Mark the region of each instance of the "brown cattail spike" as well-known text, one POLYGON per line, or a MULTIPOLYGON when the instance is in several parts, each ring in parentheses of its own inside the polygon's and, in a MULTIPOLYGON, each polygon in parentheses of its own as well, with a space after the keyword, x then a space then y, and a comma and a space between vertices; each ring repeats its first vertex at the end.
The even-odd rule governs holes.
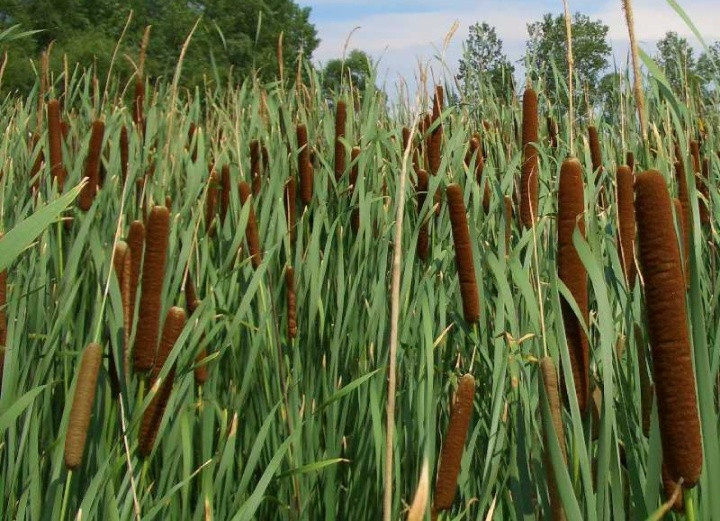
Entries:
POLYGON ((433 505, 433 511, 436 515, 440 511, 451 509, 455 496, 457 487, 457 479, 466 438, 473 412, 473 401, 475 389, 475 381, 473 375, 467 374, 460 378, 445 438, 442 445, 439 467, 437 474, 433 505))
POLYGON ((64 459, 66 468, 70 470, 75 470, 81 465, 86 442, 87 434, 94 402, 97 385, 97 380, 102 357, 102 350, 98 343, 91 343, 86 348, 83 354, 76 382, 76 386, 69 419, 65 443, 64 459))
POLYGON ((292 266, 287 266, 285 273, 287 303, 287 324, 288 332, 287 330, 288 339, 296 338, 297 332, 296 300, 294 270, 292 266))
POLYGON ((433 103, 432 124, 437 125, 431 132, 428 153, 429 167, 431 175, 437 175, 439 170, 442 157, 441 152, 444 131, 441 120, 444 102, 444 90, 442 86, 437 85, 433 103))
POLYGON ((619 237, 618 246, 619 253, 627 286, 631 291, 634 286, 636 274, 634 255, 635 253, 635 239, 636 231, 634 201, 633 183, 634 181, 632 171, 629 167, 625 165, 618 167, 617 176, 617 200, 619 221, 618 228, 619 237))
POLYGON ((160 320, 162 291, 167 253, 170 222, 170 214, 166 207, 154 206, 148 216, 147 239, 143 264, 141 293, 138 322, 134 352, 134 371, 146 371, 151 370, 155 362, 160 320))
POLYGON ((129 157, 129 140, 127 128, 123 125, 121 129, 120 140, 121 173, 123 183, 126 181, 128 173, 129 157))
POLYGON ((133 106, 133 121, 139 131, 142 131, 144 127, 144 116, 143 112, 144 108, 145 90, 145 84, 142 77, 137 77, 135 83, 135 88, 133 106))
POLYGON ((48 132, 50 159, 50 165, 52 178, 57 182, 58 190, 63 191, 65 179, 67 175, 63 162, 62 143, 62 133, 59 102, 56 98, 47 102, 48 122, 48 132))
POLYGON ((124 368, 127 373, 128 363, 127 356, 129 348, 129 340, 132 318, 130 314, 130 284, 132 264, 131 259, 132 256, 129 245, 124 241, 120 240, 116 244, 113 257, 113 266, 120 290, 123 312, 124 342, 123 345, 124 355, 124 368))
POLYGON ((552 117, 548 115, 546 119, 547 131, 548 131, 550 148, 551 147, 553 150, 558 148, 558 129, 557 124, 552 117))
POLYGON ((633 152, 629 151, 626 154, 626 164, 634 174, 635 166, 635 158, 633 152))
POLYGON ((338 100, 336 109, 335 130, 335 154, 334 169, 336 180, 339 180, 344 173, 346 168, 346 151, 345 146, 342 141, 346 136, 346 128, 347 112, 345 100, 338 100))
POLYGON ((421 219, 416 249, 418 258, 423 262, 427 261, 429 246, 429 222, 427 218, 423 218, 422 213, 422 209, 426 201, 429 183, 429 178, 428 174, 425 170, 421 169, 417 173, 417 184, 416 189, 418 200, 418 213, 421 219))
POLYGON ((470 324, 478 321, 480 313, 478 291, 472 250, 462 190, 459 185, 454 183, 447 186, 447 194, 453 238, 455 247, 455 255, 457 268, 460 281, 460 288, 463 304, 463 309, 465 321, 470 324))
POLYGON ((82 189, 78 199, 78 205, 82 211, 87 211, 90 209, 98 188, 100 172, 102 145, 104 134, 104 122, 101 120, 95 120, 92 125, 88 154, 85 165, 85 171, 84 176, 88 178, 88 182, 82 189))
POLYGON ((537 151, 534 144, 538 142, 538 101, 537 94, 531 87, 527 87, 523 97, 523 126, 522 133, 523 161, 521 170, 520 203, 520 215, 522 224, 527 228, 531 228, 538 216, 538 199, 539 185, 538 174, 539 168, 537 151))
MULTIPOLYGON (((165 380, 160 383, 156 394, 151 400, 143 415, 140 427, 139 438, 139 455, 144 458, 151 454, 171 391, 175 375, 175 369, 174 364, 165 380)), ((163 329, 163 333, 158 352, 158 362, 154 368, 151 380, 151 387, 158 385, 158 377, 162 368, 185 325, 186 317, 184 310, 178 307, 172 307, 168 312, 163 329)))
POLYGON ((686 487, 691 488, 699 480, 702 464, 702 447, 696 397, 695 380, 686 317, 686 303, 680 255, 672 220, 671 201, 664 177, 657 171, 651 170, 638 175, 635 183, 636 197, 635 203, 637 219, 639 244, 639 258, 644 284, 647 322, 652 353, 652 365, 657 401, 657 406, 664 460, 671 478, 676 481, 682 478, 686 487))
POLYGON ((588 128, 588 134, 591 158, 593 171, 597 174, 601 173, 603 168, 602 161, 602 156, 600 142, 597 128, 591 124, 588 128))
MULTIPOLYGON (((586 270, 573 243, 573 235, 577 226, 581 236, 585 236, 584 213, 584 193, 581 163, 576 159, 570 158, 563 162, 560 173, 558 197, 558 251, 557 260, 559 277, 567 287, 574 298, 585 324, 588 324, 588 295, 586 270)), ((563 319, 578 404, 581 411, 585 411, 589 402, 589 353, 588 342, 582 326, 569 303, 563 299, 561 303, 563 319)))
MULTIPOLYGON (((551 357, 546 356, 540 360, 541 378, 541 384, 548 401, 550 415, 549 419, 558 442, 563 460, 567 461, 566 445, 562 422, 562 412, 556 367, 551 357)), ((545 450, 543 454, 543 459, 548 475, 547 481, 553 520, 558 521, 564 520, 565 516, 559 491, 557 479, 549 455, 549 445, 550 441, 545 430, 551 430, 546 427, 543 431, 545 450)))
POLYGON ((257 269, 260 265, 262 261, 262 251, 260 247, 260 242, 257 222, 254 210, 250 200, 251 193, 249 185, 244 180, 239 184, 240 198, 241 205, 250 204, 249 213, 246 228, 246 235, 248 246, 251 256, 253 268, 257 269))

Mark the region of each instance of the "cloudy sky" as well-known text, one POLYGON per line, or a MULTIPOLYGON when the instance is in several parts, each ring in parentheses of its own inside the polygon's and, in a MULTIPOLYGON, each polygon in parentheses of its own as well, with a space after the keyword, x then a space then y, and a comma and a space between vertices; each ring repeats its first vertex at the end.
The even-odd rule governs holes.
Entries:
MULTIPOLYGON (((545 12, 562 13, 561 0, 391 0, 299 0, 300 4, 312 7, 311 19, 317 28, 322 41, 314 55, 315 61, 321 63, 341 55, 346 40, 355 27, 359 27, 350 38, 349 49, 358 48, 365 50, 375 59, 380 59, 381 81, 392 87, 401 75, 413 85, 418 60, 426 62, 442 51, 443 41, 456 21, 460 24, 445 54, 446 63, 455 71, 468 26, 478 21, 484 21, 495 27, 511 60, 519 60, 524 52, 527 23, 540 19, 545 12)), ((688 37, 693 44, 700 47, 690 30, 665 0, 633 0, 636 31, 641 46, 650 52, 654 51, 656 41, 669 29, 688 37)), ((616 60, 625 62, 628 47, 627 34, 620 0, 570 0, 571 11, 579 11, 601 20, 610 27, 609 35, 616 60)), ((708 43, 720 39, 720 0, 679 0, 683 7, 708 43)))

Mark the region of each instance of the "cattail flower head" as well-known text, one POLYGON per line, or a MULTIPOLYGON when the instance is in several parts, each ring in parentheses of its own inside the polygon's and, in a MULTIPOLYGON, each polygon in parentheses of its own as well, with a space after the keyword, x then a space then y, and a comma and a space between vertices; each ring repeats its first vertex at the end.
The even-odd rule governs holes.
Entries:
POLYGON ((475 381, 473 375, 467 374, 460 378, 445 438, 443 441, 434 494, 433 509, 435 513, 451 508, 455 497, 457 486, 457 478, 459 471, 466 438, 473 412, 473 401, 475 390, 475 381))
POLYGON ((601 172, 603 167, 602 162, 602 158, 601 147, 597 128, 591 124, 588 128, 588 134, 591 158, 592 166, 594 172, 597 173, 601 172))
POLYGON ((638 175, 635 184, 636 197, 635 202, 638 230, 640 267, 643 276, 648 329, 652 356, 652 364, 664 460, 671 478, 676 481, 683 477, 685 487, 693 487, 700 476, 702 464, 702 446, 696 396, 695 379, 686 317, 685 288, 679 250, 673 227, 670 196, 663 176, 657 171, 651 170, 638 175))
POLYGON ((239 183, 240 199, 241 205, 250 204, 249 213, 246 228, 246 236, 249 250, 251 255, 253 268, 257 269, 260 265, 262 261, 262 251, 260 246, 260 242, 257 222, 253 206, 249 200, 251 195, 250 186, 244 181, 239 183))
POLYGON ((100 178, 100 172, 102 145, 105 126, 103 120, 95 120, 92 125, 88 154, 85 165, 85 171, 84 175, 88 178, 88 182, 82 189, 78 199, 78 205, 82 211, 89 211, 97 191, 100 178))
POLYGON ((102 357, 102 348, 96 343, 90 343, 83 353, 76 384, 69 420, 65 442, 64 460, 66 468, 70 470, 75 470, 81 465, 85 448, 87 434, 96 392, 98 375, 102 357))
MULTIPOLYGON (((576 158, 565 159, 562 165, 559 178, 557 226, 558 232, 558 251, 557 258, 559 278, 565 283, 574 299, 584 321, 588 325, 588 301, 587 272, 573 243, 573 235, 577 226, 581 236, 585 236, 584 213, 584 191, 581 164, 576 158)), ((568 303, 562 299, 562 313, 578 403, 580 410, 585 411, 589 402, 589 351, 587 338, 577 317, 568 303)))
POLYGON ((635 239, 636 233, 634 199, 633 185, 634 181, 631 168, 625 165, 618 167, 617 176, 617 200, 619 220, 618 226, 619 236, 618 247, 626 282, 629 289, 633 288, 635 283, 636 273, 634 256, 635 252, 635 239))
POLYGON ((143 265, 141 294, 137 329, 134 352, 134 371, 146 371, 152 369, 155 361, 158 339, 161 308, 162 289, 165 271, 170 223, 170 215, 168 209, 162 206, 154 206, 148 217, 147 235, 143 265))
POLYGON ((47 104, 48 126, 48 132, 51 174, 53 179, 57 181, 58 189, 62 193, 67 173, 63 164, 62 143, 63 139, 62 134, 62 128, 60 116, 60 107, 57 99, 52 99, 47 104))
POLYGON ((120 146, 121 168, 122 182, 123 180, 123 184, 127 178, 128 173, 129 157, 129 140, 127 128, 124 124, 121 129, 120 138, 120 146))
MULTIPOLYGON (((427 219, 421 220, 416 249, 418 258, 424 262, 427 260, 429 247, 429 224, 427 219)), ((428 191, 429 181, 428 173, 425 170, 421 169, 417 171, 417 184, 416 189, 418 200, 418 213, 422 216, 421 212, 426 200, 428 191)))
POLYGON ((347 112, 345 100, 338 100, 336 109, 335 130, 335 153, 334 170, 337 181, 344 173, 346 168, 346 152, 345 145, 341 142, 346 136, 346 128, 347 112))
POLYGON ((462 190, 459 185, 454 183, 447 186, 447 194, 453 238, 455 247, 455 255, 458 274, 460 281, 460 288, 463 304, 464 319, 468 323, 474 323, 478 321, 480 313, 478 291, 472 250, 462 190))
POLYGON ((538 216, 538 201, 539 185, 538 174, 539 168, 537 151, 533 143, 538 143, 538 100, 536 92, 531 87, 527 87, 523 97, 523 124, 522 133, 523 161, 521 170, 520 189, 521 198, 520 203, 520 215, 523 225, 527 228, 532 227, 538 216))

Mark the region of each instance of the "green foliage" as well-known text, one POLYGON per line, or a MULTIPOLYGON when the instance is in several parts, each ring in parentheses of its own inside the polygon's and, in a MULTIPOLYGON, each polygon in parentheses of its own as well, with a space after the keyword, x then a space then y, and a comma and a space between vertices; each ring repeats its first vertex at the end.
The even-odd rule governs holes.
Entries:
MULTIPOLYGON (((32 45, 24 44, 9 47, 10 63, 17 62, 14 71, 27 70, 27 59, 37 60, 40 54, 51 42, 55 42, 51 65, 56 71, 66 53, 71 67, 78 62, 83 69, 94 65, 100 78, 106 75, 113 51, 131 10, 133 17, 115 65, 122 78, 128 78, 137 64, 140 41, 145 25, 153 26, 147 57, 146 71, 151 79, 172 77, 182 46, 194 24, 200 18, 200 23, 185 58, 182 85, 192 87, 217 79, 223 83, 230 79, 231 71, 234 78, 244 78, 256 72, 265 81, 278 76, 278 38, 283 34, 282 56, 285 69, 293 70, 300 51, 307 58, 311 57, 319 42, 315 28, 309 21, 310 7, 299 7, 293 0, 198 0, 193 2, 128 0, 16 0, 0 8, 0 28, 9 24, 19 24, 23 28, 40 29, 39 33, 32 35, 32 45)), ((27 74, 7 75, 5 90, 29 90, 34 79, 27 74)))
MULTIPOLYGON (((526 63, 531 69, 534 76, 545 81, 548 95, 557 103, 562 103, 566 95, 555 82, 549 80, 554 77, 554 70, 558 71, 561 77, 567 78, 567 50, 565 21, 563 15, 554 16, 548 12, 541 20, 527 25, 529 39, 526 45, 526 63)), ((586 87, 592 92, 596 89, 601 74, 607 67, 611 49, 607 39, 609 28, 599 20, 593 20, 586 15, 578 12, 572 16, 572 42, 575 78, 582 88, 586 87)), ((582 99, 582 89, 577 98, 582 99)))
POLYGON ((502 40, 498 37, 495 28, 484 22, 470 26, 468 37, 464 43, 463 50, 463 56, 459 62, 458 73, 458 79, 462 81, 463 91, 466 98, 481 97, 482 86, 491 85, 495 95, 505 93, 512 84, 512 76, 515 69, 504 53, 502 40))

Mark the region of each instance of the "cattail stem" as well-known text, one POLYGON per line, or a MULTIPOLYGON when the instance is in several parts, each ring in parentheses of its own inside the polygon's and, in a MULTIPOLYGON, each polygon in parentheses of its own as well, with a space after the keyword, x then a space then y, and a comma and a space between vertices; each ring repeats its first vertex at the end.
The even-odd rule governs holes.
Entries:
POLYGON ((633 91, 640 123, 643 142, 647 143, 648 138, 647 123, 645 112, 644 92, 642 82, 642 78, 640 70, 640 62, 637 42, 635 34, 633 10, 631 0, 622 0, 622 3, 629 34, 630 46, 634 80, 633 85, 633 91))

